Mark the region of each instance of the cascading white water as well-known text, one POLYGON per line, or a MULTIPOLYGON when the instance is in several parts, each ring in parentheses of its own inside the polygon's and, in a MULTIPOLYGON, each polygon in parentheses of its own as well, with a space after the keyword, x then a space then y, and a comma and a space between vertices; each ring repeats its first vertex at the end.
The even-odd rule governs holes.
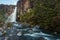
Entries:
POLYGON ((3 29, 6 29, 7 27, 7 23, 10 22, 16 22, 16 13, 17 7, 15 7, 15 8, 11 15, 7 17, 9 18, 6 19, 4 26, 3 24, 3 29))
POLYGON ((15 7, 15 8, 11 15, 8 17, 7 22, 16 22, 16 13, 17 7, 15 7))

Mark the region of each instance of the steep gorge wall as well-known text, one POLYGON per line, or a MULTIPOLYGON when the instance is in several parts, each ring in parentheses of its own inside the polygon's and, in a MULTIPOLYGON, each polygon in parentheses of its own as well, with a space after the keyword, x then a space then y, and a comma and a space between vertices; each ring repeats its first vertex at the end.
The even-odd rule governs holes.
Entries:
POLYGON ((12 13, 15 6, 13 5, 5 5, 1 4, 0 7, 0 11, 4 11, 6 15, 7 14, 10 15, 12 13))
POLYGON ((30 8, 30 1, 28 0, 19 0, 17 3, 17 21, 19 21, 20 17, 19 19, 20 15, 22 15, 28 12, 30 8))
POLYGON ((15 6, 13 5, 8 5, 0 4, 0 21, 4 21, 5 19, 6 18, 12 13, 15 6))

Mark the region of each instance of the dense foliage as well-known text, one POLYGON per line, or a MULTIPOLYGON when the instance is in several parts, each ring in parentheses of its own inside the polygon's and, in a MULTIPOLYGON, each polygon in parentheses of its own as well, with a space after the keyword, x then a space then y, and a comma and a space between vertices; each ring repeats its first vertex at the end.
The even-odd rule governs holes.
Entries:
POLYGON ((0 20, 3 21, 5 20, 4 13, 6 13, 2 10, 0 10, 0 20))
POLYGON ((2 27, 4 23, 5 19, 4 14, 5 16, 4 12, 5 13, 1 8, 0 13, 0 27, 2 27))
POLYGON ((31 24, 31 25, 40 25, 41 26, 41 28, 47 29, 45 29, 50 31, 53 30, 53 32, 58 31, 60 32, 59 30, 60 30, 60 25, 59 24, 60 24, 60 21, 59 21, 60 19, 59 17, 60 17, 60 12, 59 12, 60 11, 60 0, 30 0, 31 4, 30 12, 20 16, 20 20, 21 22, 25 22, 31 24), (53 30, 53 29, 56 29, 56 30, 53 30), (57 16, 59 16, 57 17, 57 16), (55 17, 56 17, 56 18, 55 17), (55 24, 56 23, 56 24, 55 24), (59 28, 59 29, 58 29, 59 28), (57 29, 58 29, 58 30, 57 29))

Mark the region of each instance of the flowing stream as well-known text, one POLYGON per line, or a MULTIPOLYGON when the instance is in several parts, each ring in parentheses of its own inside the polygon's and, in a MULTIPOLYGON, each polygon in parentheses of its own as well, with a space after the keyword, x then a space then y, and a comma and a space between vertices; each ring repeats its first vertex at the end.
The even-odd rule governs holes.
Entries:
POLYGON ((28 28, 28 27, 27 25, 22 25, 24 24, 18 23, 16 21, 16 12, 17 8, 16 6, 13 12, 8 18, 6 21, 6 24, 8 22, 12 22, 13 24, 11 28, 12 29, 7 29, 3 31, 7 34, 5 35, 3 35, 0 31, 0 40, 60 40, 60 39, 59 39, 56 37, 55 36, 43 33, 39 28, 38 30, 38 26, 37 26, 33 28, 28 28), (25 27, 23 26, 27 27, 27 28, 23 28, 25 27), (23 34, 23 35, 22 36, 22 34, 23 34))

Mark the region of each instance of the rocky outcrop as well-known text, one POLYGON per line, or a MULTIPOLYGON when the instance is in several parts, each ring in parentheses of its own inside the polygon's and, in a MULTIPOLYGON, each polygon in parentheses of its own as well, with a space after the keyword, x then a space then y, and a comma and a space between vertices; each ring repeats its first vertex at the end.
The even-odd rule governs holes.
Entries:
POLYGON ((28 0, 19 0, 17 4, 17 8, 18 8, 17 12, 22 15, 23 14, 27 12, 29 10, 30 6, 30 1, 28 0))
POLYGON ((30 6, 30 0, 19 0, 17 3, 17 21, 19 21, 20 17, 19 19, 20 15, 22 15, 29 12, 30 6))

